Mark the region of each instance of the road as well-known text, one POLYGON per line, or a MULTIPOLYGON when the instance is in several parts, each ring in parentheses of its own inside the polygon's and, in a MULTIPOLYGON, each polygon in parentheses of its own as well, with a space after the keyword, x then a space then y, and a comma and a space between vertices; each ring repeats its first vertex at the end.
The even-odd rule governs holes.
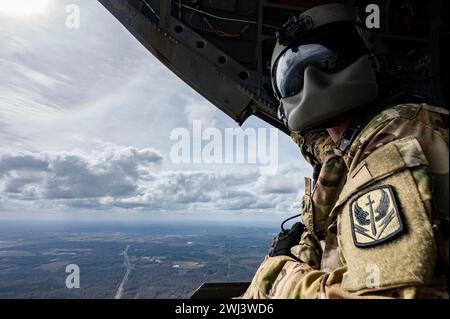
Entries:
POLYGON ((131 245, 127 245, 127 246, 123 252, 124 260, 124 264, 126 268, 126 271, 118 288, 114 297, 114 299, 121 299, 123 295, 124 287, 124 286, 128 279, 128 277, 131 271, 131 264, 128 255, 128 250, 130 246, 131 245))

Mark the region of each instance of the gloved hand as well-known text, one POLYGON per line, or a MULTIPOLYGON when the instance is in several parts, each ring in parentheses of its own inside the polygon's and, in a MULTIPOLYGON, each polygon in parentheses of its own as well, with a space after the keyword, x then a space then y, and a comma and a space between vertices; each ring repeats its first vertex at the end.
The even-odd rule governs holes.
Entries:
POLYGON ((279 233, 273 240, 272 247, 269 253, 270 257, 280 256, 282 255, 291 257, 297 260, 299 259, 291 253, 291 248, 299 244, 302 235, 305 228, 303 224, 297 221, 290 230, 284 230, 279 233))

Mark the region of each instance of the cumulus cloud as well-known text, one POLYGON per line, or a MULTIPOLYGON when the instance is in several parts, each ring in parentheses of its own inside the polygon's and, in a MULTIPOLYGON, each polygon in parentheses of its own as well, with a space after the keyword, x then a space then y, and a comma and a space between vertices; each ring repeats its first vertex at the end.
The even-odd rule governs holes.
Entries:
POLYGON ((98 198, 108 196, 119 197, 131 194, 138 188, 139 170, 150 165, 161 163, 162 157, 158 152, 152 149, 145 149, 139 150, 132 147, 121 147, 109 145, 101 151, 84 152, 79 150, 68 152, 41 152, 37 153, 21 151, 17 152, 1 151, 0 156, 0 182, 4 196, 22 197, 29 200, 46 199, 75 199, 98 198))
POLYGON ((280 168, 285 175, 277 176, 261 176, 257 168, 248 169, 244 172, 237 170, 213 170, 195 171, 171 169, 167 168, 163 157, 159 151, 150 148, 140 149, 107 144, 101 149, 88 152, 79 150, 59 152, 37 152, 4 150, 0 152, 0 200, 4 207, 14 207, 20 201, 33 202, 36 208, 75 208, 80 210, 134 209, 153 211, 258 211, 289 212, 300 188, 299 177, 304 172, 299 168, 280 168))

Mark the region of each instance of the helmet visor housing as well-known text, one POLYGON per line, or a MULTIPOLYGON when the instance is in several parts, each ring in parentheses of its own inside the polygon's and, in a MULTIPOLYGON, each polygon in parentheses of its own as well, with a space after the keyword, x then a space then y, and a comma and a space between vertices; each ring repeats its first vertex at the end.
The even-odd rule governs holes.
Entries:
POLYGON ((304 80, 304 74, 306 67, 313 66, 322 71, 329 73, 337 72, 343 69, 352 63, 367 51, 364 46, 356 26, 354 22, 336 22, 310 31, 281 52, 274 64, 272 68, 272 84, 274 88, 275 94, 278 99, 286 98, 294 96, 300 93, 303 88, 304 80))

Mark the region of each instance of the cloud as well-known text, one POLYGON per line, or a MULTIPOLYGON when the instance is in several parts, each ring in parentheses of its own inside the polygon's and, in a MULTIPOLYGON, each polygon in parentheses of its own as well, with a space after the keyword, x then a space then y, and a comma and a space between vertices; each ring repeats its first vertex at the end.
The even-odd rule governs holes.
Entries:
POLYGON ((8 196, 30 200, 47 199, 76 199, 101 198, 106 196, 119 197, 131 194, 138 188, 139 170, 150 165, 161 163, 162 157, 157 151, 150 149, 138 150, 132 147, 121 147, 108 145, 101 151, 94 151, 87 153, 82 151, 60 152, 42 152, 38 153, 26 152, 13 152, 1 151, 0 156, 0 180, 3 187, 2 192, 8 196))
POLYGON ((68 151, 38 152, 4 150, 0 152, 0 201, 4 206, 12 209, 21 207, 20 202, 32 202, 34 208, 64 209, 73 208, 80 210, 137 209, 147 211, 193 211, 209 212, 232 211, 289 212, 300 186, 287 181, 295 177, 297 181, 302 172, 299 168, 282 168, 283 176, 262 176, 257 168, 249 169, 243 172, 239 170, 212 170, 194 171, 168 168, 160 152, 151 148, 141 149, 104 143, 103 148, 87 152, 79 150, 68 151))
MULTIPOLYGON (((257 172, 242 174, 224 171, 192 171, 168 170, 152 175, 151 181, 143 182, 137 196, 130 198, 120 199, 114 204, 121 205, 141 207, 156 209, 189 209, 191 204, 201 204, 196 207, 201 207, 212 210, 223 209, 227 209, 226 204, 220 205, 224 202, 229 203, 236 197, 235 192, 230 192, 229 189, 244 188, 250 188, 252 182, 257 179, 257 172)), ((249 193, 248 198, 255 196, 249 193)))
POLYGON ((304 177, 310 176, 310 168, 297 160, 295 164, 291 163, 284 163, 278 166, 277 174, 271 175, 261 175, 255 183, 255 187, 258 192, 264 194, 289 194, 298 193, 304 186, 304 177))

